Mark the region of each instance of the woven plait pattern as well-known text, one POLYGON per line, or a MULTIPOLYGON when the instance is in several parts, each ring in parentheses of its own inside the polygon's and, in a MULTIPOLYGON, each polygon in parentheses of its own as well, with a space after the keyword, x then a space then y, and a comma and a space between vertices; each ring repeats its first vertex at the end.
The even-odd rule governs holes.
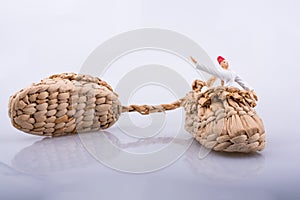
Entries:
POLYGON ((185 129, 193 135, 197 141, 207 148, 218 151, 235 152, 244 152, 246 153, 260 151, 265 147, 265 133, 263 122, 254 109, 256 105, 257 97, 254 93, 236 88, 223 86, 204 89, 207 84, 200 80, 195 80, 192 85, 192 90, 184 97, 179 99, 172 103, 156 105, 136 105, 122 106, 118 99, 118 95, 113 90, 106 82, 98 78, 87 75, 79 75, 72 73, 65 73, 51 76, 18 92, 14 95, 10 97, 9 106, 9 116, 14 127, 20 130, 31 134, 45 136, 60 136, 72 134, 80 132, 95 131, 111 127, 119 118, 122 112, 137 112, 143 115, 146 115, 157 112, 163 112, 176 109, 183 106, 186 112, 185 129))
POLYGON ((197 80, 192 84, 193 91, 187 94, 185 101, 181 102, 186 112, 186 118, 185 129, 189 132, 193 134, 197 141, 198 141, 207 148, 217 151, 234 152, 244 152, 246 153, 260 151, 265 147, 265 132, 262 120, 257 114, 254 108, 256 105, 257 97, 250 92, 231 87, 218 87, 210 88, 203 92, 201 92, 202 87, 205 86, 205 82, 197 80))
POLYGON ((18 129, 31 134, 47 136, 59 136, 73 134, 79 132, 95 131, 101 129, 105 129, 113 125, 118 119, 122 111, 122 107, 118 99, 118 96, 106 82, 94 77, 86 75, 82 75, 71 73, 54 75, 28 87, 18 92, 14 95, 10 97, 9 106, 9 116, 13 125, 18 129))

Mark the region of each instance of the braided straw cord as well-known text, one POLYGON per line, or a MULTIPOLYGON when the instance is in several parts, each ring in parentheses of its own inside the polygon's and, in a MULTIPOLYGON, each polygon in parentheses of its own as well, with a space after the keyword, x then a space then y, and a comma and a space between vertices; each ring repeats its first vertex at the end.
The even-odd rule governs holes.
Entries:
POLYGON ((162 112, 176 109, 180 107, 182 102, 185 98, 183 98, 169 104, 151 105, 136 105, 122 106, 122 112, 138 112, 143 115, 147 115, 151 113, 160 112, 162 112))
POLYGON ((182 104, 186 111, 186 120, 185 129, 189 132, 193 134, 197 141, 198 141, 207 148, 218 151, 235 152, 242 152, 246 153, 260 151, 265 147, 265 132, 262 120, 260 118, 257 114, 254 109, 256 105, 257 97, 250 92, 231 87, 221 87, 209 88, 204 92, 200 92, 205 83, 197 79, 193 84, 193 89, 187 96, 187 100, 182 104))
POLYGON ((65 73, 51 76, 18 92, 14 95, 10 97, 9 106, 9 116, 14 127, 20 130, 34 135, 51 136, 61 136, 81 132, 94 131, 107 128, 113 125, 120 116, 122 107, 118 100, 118 96, 106 82, 94 77, 86 75, 79 75, 72 73, 65 73))

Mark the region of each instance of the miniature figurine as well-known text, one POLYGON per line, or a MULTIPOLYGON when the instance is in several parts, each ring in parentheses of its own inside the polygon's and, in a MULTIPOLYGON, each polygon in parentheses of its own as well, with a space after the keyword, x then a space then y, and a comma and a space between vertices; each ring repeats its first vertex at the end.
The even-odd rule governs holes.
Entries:
POLYGON ((196 59, 191 56, 191 60, 196 64, 196 68, 212 75, 212 76, 207 82, 207 86, 211 86, 216 79, 216 77, 222 80, 222 85, 225 86, 233 86, 234 82, 238 83, 242 88, 248 91, 250 91, 256 96, 253 88, 236 73, 229 67, 229 65, 228 61, 221 56, 217 56, 217 60, 221 67, 222 68, 219 68, 209 67, 203 64, 199 64, 196 59))

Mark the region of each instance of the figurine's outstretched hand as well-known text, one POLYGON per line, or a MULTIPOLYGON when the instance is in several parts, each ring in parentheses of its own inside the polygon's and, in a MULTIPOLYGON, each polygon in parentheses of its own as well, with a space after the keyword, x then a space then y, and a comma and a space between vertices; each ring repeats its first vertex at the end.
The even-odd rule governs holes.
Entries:
POLYGON ((193 63, 197 64, 197 60, 191 56, 190 55, 190 59, 194 62, 193 63))

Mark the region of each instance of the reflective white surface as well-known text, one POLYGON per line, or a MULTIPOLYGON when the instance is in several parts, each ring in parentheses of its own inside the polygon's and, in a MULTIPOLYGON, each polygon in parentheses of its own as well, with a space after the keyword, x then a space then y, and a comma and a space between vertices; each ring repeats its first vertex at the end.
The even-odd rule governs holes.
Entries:
MULTIPOLYGON (((44 199, 48 200, 83 199, 231 199, 300 199, 300 162, 299 157, 300 147, 299 118, 300 108, 297 103, 300 96, 298 87, 299 83, 300 21, 298 1, 226 1, 147 1, 143 0, 123 1, 119 0, 105 1, 75 1, 65 0, 44 2, 35 0, 25 1, 1 1, 0 12, 1 31, 0 36, 0 58, 1 62, 0 85, 1 90, 0 101, 0 199, 44 199), (81 65, 93 49, 113 35, 141 27, 158 27, 173 30, 187 35, 202 45, 213 58, 220 54, 229 57, 230 62, 237 72, 253 85, 260 99, 256 109, 265 122, 267 141, 266 149, 260 153, 247 155, 218 153, 212 152, 204 159, 198 159, 200 145, 196 142, 173 164, 162 169, 151 173, 135 174, 119 172, 104 165, 87 152, 78 136, 72 136, 57 138, 43 138, 22 133, 12 127, 7 114, 7 106, 9 96, 28 85, 54 73, 79 71, 81 65)), ((147 141, 129 145, 125 143, 115 127, 102 134, 111 135, 112 141, 131 151, 147 150, 152 145, 163 144, 168 138, 153 142, 147 141)), ((180 109, 169 113, 170 124, 177 125, 176 116, 180 116, 180 109)), ((140 95, 132 98, 138 103, 150 100, 147 96, 140 95)), ((114 88, 117 77, 112 74, 105 75, 114 88)), ((172 97, 159 96, 153 102, 169 102, 172 97)), ((123 68, 130 68, 132 63, 123 62, 123 68)), ((142 124, 145 119, 143 115, 138 120, 142 124)), ((193 80, 194 75, 190 75, 189 80, 193 80)))
MULTIPOLYGON (((203 198, 224 199, 254 199, 295 199, 299 193, 299 161, 291 159, 298 156, 295 150, 298 148, 296 142, 291 142, 287 145, 279 145, 286 141, 279 137, 268 137, 269 142, 266 150, 261 153, 251 154, 233 154, 212 152, 205 158, 200 160, 198 156, 200 145, 195 141, 185 154, 172 165, 155 172, 140 174, 130 174, 116 171, 105 166, 96 160, 86 151, 77 135, 57 138, 26 138, 18 134, 27 144, 15 141, 2 145, 1 149, 8 149, 11 144, 18 144, 21 148, 15 152, 8 165, 2 162, 0 166, 1 180, 1 197, 5 198, 40 199, 81 199, 85 198, 96 199, 101 197, 112 198, 150 199, 157 198, 169 198, 180 199, 184 198, 195 199, 203 198)), ((109 132, 102 133, 100 132, 96 134, 114 134, 109 132)), ((135 143, 139 146, 144 146, 140 143, 135 143)), ((12 135, 17 131, 11 130, 12 135)), ((6 157, 2 152, 1 158, 6 157)))

